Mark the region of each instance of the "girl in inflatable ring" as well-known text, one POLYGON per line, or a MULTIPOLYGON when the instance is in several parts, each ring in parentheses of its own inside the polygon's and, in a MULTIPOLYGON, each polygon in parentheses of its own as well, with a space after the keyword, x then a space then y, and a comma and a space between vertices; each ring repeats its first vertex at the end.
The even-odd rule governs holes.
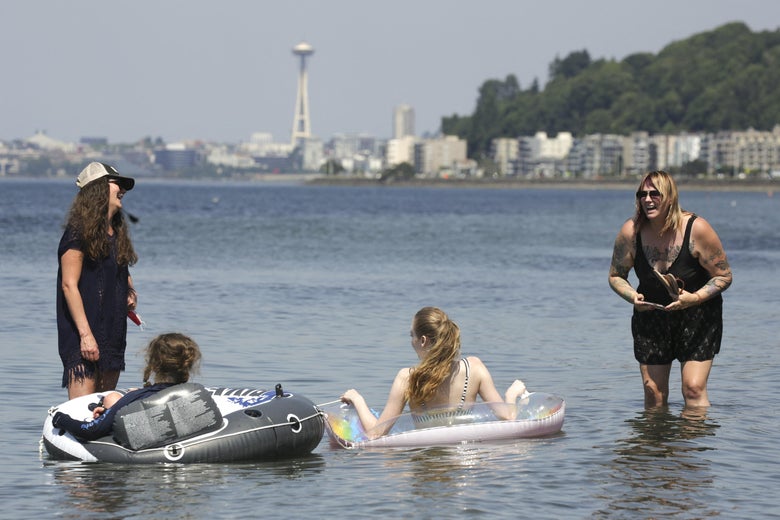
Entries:
POLYGON ((499 419, 507 420, 516 418, 516 399, 527 391, 523 381, 515 380, 507 390, 503 400, 495 387, 491 374, 481 360, 475 356, 461 357, 460 329, 442 310, 435 307, 424 307, 415 314, 410 331, 411 343, 421 362, 415 367, 401 369, 397 374, 391 388, 385 407, 378 418, 374 415, 361 394, 355 389, 347 390, 339 399, 354 406, 364 429, 370 438, 377 438, 387 433, 408 402, 416 425, 423 427, 436 426, 436 417, 467 412, 478 396, 484 401, 491 404, 493 411, 499 419))

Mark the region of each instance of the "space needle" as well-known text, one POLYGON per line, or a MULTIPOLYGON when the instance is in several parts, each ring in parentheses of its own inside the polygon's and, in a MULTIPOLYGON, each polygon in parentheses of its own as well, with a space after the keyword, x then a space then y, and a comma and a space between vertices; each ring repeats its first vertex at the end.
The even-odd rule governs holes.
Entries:
POLYGON ((291 140, 292 147, 298 146, 302 141, 311 137, 311 133, 309 109, 307 79, 306 58, 314 53, 314 48, 309 44, 305 42, 301 42, 292 49, 293 54, 300 57, 300 66, 298 82, 298 88, 291 140))

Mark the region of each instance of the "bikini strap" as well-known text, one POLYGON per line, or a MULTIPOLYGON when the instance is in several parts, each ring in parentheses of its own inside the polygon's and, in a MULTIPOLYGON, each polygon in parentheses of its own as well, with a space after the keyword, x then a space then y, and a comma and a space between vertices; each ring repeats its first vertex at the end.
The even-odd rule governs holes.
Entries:
POLYGON ((470 371, 470 366, 468 361, 465 357, 461 359, 465 365, 465 378, 464 387, 458 409, 462 409, 465 403, 469 381, 470 371))

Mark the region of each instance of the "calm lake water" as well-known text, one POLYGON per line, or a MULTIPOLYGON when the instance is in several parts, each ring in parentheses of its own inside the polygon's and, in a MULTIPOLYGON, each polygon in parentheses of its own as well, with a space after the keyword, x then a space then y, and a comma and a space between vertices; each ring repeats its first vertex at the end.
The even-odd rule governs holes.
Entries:
POLYGON ((66 399, 57 350, 54 302, 58 244, 63 220, 76 189, 72 181, 24 181, 0 179, 0 349, 2 472, 0 479, 1 518, 130 518, 365 517, 371 515, 399 518, 500 517, 513 518, 776 518, 780 421, 775 406, 778 378, 778 306, 780 302, 780 196, 767 193, 682 191, 682 206, 707 218, 721 236, 734 272, 734 285, 724 294, 725 336, 710 379, 711 408, 704 417, 683 417, 678 364, 673 369, 670 407, 664 412, 644 412, 638 365, 631 354, 630 307, 609 290, 607 276, 614 236, 633 208, 632 190, 488 189, 321 187, 275 184, 231 184, 140 181, 124 200, 125 208, 140 219, 131 232, 140 260, 133 273, 147 330, 129 330, 127 366, 120 387, 140 385, 143 347, 156 334, 174 330, 193 335, 205 354, 198 381, 204 384, 271 388, 278 382, 320 404, 335 399, 350 386, 359 389, 374 408, 381 408, 397 369, 416 362, 407 334, 412 315, 423 305, 441 306, 462 328, 464 352, 481 356, 502 392, 518 376, 533 390, 559 394, 568 400, 563 432, 555 437, 504 444, 375 451, 338 451, 323 441, 310 457, 269 463, 142 467, 50 461, 38 448, 46 409, 66 399))

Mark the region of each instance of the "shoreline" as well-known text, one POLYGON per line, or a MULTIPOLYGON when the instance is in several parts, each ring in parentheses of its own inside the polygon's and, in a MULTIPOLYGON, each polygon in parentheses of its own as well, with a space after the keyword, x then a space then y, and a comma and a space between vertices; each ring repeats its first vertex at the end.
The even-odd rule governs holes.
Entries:
MULTIPOLYGON (((419 179, 383 181, 374 179, 355 177, 327 177, 321 176, 306 180, 304 184, 315 186, 357 186, 396 187, 443 188, 526 189, 562 189, 605 190, 631 190, 636 188, 640 179, 595 179, 591 180, 575 179, 419 179)), ((715 191, 733 191, 766 192, 771 194, 780 189, 780 180, 765 179, 757 180, 727 179, 699 179, 679 178, 675 180, 680 190, 715 191)))
MULTIPOLYGON (((283 184, 311 186, 405 188, 491 189, 567 189, 590 190, 635 190, 640 178, 608 179, 454 179, 433 178, 384 181, 377 179, 347 176, 327 176, 310 173, 259 174, 246 178, 188 178, 136 176, 137 181, 156 183, 161 182, 224 183, 283 184)), ((780 179, 721 179, 687 178, 675 178, 679 190, 751 192, 765 192, 771 197, 775 191, 780 191, 780 179)), ((76 181, 73 177, 0 176, 0 182, 17 180, 32 181, 76 181)))

